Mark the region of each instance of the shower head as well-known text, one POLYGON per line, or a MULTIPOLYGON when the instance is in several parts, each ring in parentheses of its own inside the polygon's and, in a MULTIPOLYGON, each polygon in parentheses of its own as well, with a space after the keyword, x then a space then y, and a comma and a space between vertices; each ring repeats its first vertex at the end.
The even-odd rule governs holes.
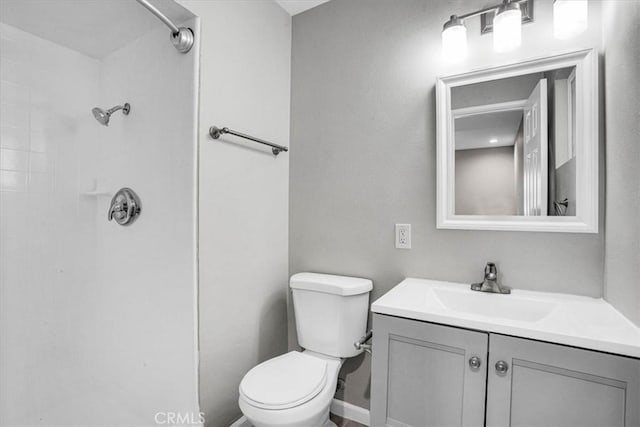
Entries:
POLYGON ((110 115, 105 112, 105 111, 98 107, 96 107, 92 109, 93 116, 94 114, 95 119, 103 125, 108 126, 109 119, 110 115))
POLYGON ((116 106, 107 110, 106 111, 98 107, 93 108, 92 112, 96 120, 104 126, 108 126, 110 117, 115 111, 122 110, 123 114, 128 115, 130 111, 130 103, 126 103, 122 106, 123 105, 116 106))

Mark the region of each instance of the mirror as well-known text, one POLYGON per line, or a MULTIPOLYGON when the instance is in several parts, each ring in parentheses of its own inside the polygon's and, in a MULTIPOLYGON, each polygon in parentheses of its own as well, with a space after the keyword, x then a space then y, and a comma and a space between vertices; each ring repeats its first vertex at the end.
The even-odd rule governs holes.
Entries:
POLYGON ((438 228, 447 228, 534 231, 597 232, 598 190, 597 158, 598 154, 596 55, 591 49, 569 54, 442 78, 437 81, 438 118, 438 228))

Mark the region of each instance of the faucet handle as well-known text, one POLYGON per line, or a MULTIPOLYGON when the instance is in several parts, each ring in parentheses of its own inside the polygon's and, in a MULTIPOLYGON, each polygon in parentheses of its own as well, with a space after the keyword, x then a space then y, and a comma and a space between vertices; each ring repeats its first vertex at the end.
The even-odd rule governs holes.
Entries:
POLYGON ((501 286, 498 282, 497 278, 498 276, 496 264, 492 262, 487 262, 484 273, 484 278, 483 282, 471 284, 471 290, 485 292, 497 293, 504 294, 508 294, 511 292, 509 288, 501 286))
POLYGON ((130 188, 122 188, 113 196, 108 213, 108 221, 114 220, 121 225, 129 225, 135 220, 140 213, 141 210, 139 197, 130 188))
POLYGON ((497 278, 497 268, 494 262, 487 262, 485 269, 485 279, 490 280, 496 280, 497 278))
POLYGON ((108 220, 111 221, 115 215, 116 220, 122 219, 127 213, 127 205, 126 201, 116 201, 110 208, 108 214, 108 220))

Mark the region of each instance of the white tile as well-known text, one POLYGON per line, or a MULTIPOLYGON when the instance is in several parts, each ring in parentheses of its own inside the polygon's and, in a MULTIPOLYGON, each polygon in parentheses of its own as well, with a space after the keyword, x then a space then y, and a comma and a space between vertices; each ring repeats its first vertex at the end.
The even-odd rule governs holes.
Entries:
POLYGON ((47 125, 50 121, 52 115, 50 111, 43 108, 32 108, 30 118, 30 129, 33 131, 40 131, 46 129, 47 125))
POLYGON ((9 149, 4 148, 0 148, 0 170, 21 171, 29 171, 29 152, 9 149))
POLYGON ((24 84, 26 81, 24 74, 24 70, 19 69, 25 67, 20 67, 19 63, 4 57, 0 51, 0 80, 17 84, 24 84))
POLYGON ((43 152, 50 151, 47 146, 48 140, 44 132, 38 131, 33 131, 30 135, 30 151, 35 152, 43 152))
POLYGON ((27 172, 21 172, 0 170, 0 191, 17 191, 26 192, 27 186, 27 172))
POLYGON ((16 128, 4 126, 0 126, 0 147, 7 148, 17 149, 26 151, 29 150, 29 134, 28 129, 22 128, 16 128))
POLYGON ((50 193, 54 191, 54 178, 52 174, 44 173, 30 173, 29 176, 29 185, 28 183, 29 192, 36 193, 50 193))
POLYGON ((36 152, 30 152, 30 161, 29 168, 30 172, 38 172, 43 173, 51 171, 51 162, 46 153, 36 152))
POLYGON ((7 104, 2 104, 0 107, 0 126, 6 126, 25 129, 29 128, 29 113, 28 109, 7 104))
POLYGON ((19 106, 26 109, 29 105, 29 88, 25 86, 5 81, 0 81, 0 103, 14 105, 19 106))
POLYGON ((18 62, 23 61, 25 57, 21 50, 21 48, 18 43, 14 40, 9 38, 4 37, 0 37, 0 50, 2 59, 8 59, 13 60, 18 62))

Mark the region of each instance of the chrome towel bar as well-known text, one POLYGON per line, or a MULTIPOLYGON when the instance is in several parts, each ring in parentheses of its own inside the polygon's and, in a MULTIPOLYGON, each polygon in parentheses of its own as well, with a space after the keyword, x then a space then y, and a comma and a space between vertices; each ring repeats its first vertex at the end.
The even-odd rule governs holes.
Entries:
POLYGON ((272 147, 272 152, 276 157, 281 151, 288 152, 288 147, 275 144, 264 140, 241 133, 230 129, 226 127, 220 128, 215 126, 211 126, 209 130, 210 136, 214 139, 219 139, 221 135, 225 134, 229 134, 256 142, 262 144, 272 147))

